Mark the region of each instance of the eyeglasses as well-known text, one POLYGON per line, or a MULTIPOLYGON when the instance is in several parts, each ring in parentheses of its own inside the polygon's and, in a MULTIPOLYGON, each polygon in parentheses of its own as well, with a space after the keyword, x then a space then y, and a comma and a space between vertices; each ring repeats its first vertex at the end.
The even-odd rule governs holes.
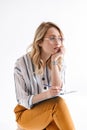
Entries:
POLYGON ((63 38, 59 37, 58 38, 54 37, 44 37, 44 39, 46 39, 54 43, 55 42, 62 42, 63 40, 63 38))

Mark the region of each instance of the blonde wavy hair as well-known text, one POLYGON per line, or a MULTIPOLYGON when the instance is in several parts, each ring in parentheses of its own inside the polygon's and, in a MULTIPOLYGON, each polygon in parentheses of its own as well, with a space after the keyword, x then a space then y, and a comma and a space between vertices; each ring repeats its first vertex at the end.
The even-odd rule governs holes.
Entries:
MULTIPOLYGON (((60 36, 63 40, 63 34, 59 27, 54 23, 50 22, 42 22, 38 27, 36 30, 33 42, 29 48, 28 46, 28 50, 29 50, 31 46, 31 51, 29 51, 29 54, 35 67, 35 73, 41 74, 42 72, 43 74, 43 65, 42 67, 43 61, 41 59, 40 55, 41 53, 41 49, 39 45, 39 42, 40 44, 43 40, 49 28, 53 27, 57 29, 60 34, 60 36)), ((60 70, 61 70, 63 58, 59 58, 61 59, 58 59, 58 66, 60 70)), ((47 62, 47 66, 51 69, 51 58, 49 58, 47 62)), ((63 46, 63 41, 62 44, 63 46)))

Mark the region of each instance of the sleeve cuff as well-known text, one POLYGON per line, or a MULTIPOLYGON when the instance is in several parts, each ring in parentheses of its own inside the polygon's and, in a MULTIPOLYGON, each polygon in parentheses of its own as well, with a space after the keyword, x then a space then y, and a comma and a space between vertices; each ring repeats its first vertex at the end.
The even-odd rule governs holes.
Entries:
POLYGON ((33 102, 32 104, 32 99, 34 95, 32 95, 29 102, 29 106, 32 106, 33 102))

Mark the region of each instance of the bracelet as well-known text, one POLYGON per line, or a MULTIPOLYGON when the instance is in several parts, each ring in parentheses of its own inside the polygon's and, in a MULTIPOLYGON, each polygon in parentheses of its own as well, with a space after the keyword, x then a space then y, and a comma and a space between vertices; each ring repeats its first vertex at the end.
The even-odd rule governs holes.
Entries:
POLYGON ((52 61, 52 65, 58 65, 58 61, 52 61))

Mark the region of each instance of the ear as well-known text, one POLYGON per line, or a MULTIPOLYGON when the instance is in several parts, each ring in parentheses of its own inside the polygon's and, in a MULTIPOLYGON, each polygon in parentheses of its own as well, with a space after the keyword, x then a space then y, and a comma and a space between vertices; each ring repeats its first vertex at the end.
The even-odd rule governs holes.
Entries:
POLYGON ((41 42, 37 45, 40 47, 42 47, 42 42, 41 42))

